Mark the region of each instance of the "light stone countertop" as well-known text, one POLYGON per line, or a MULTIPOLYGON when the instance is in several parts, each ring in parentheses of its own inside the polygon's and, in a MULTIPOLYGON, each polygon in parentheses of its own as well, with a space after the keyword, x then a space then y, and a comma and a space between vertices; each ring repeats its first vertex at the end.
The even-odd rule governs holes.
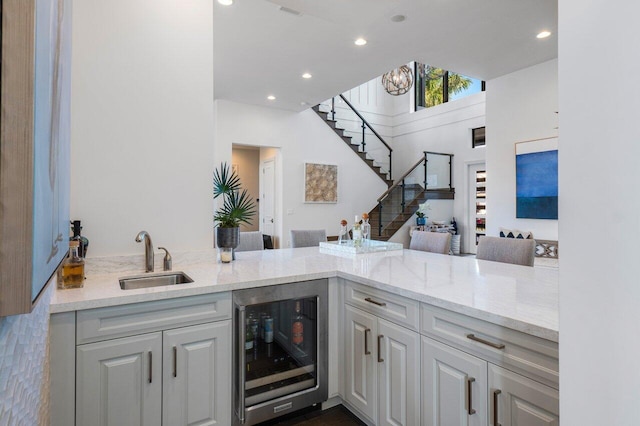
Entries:
MULTIPOLYGON (((211 250, 173 254, 173 271, 183 271, 193 279, 195 283, 134 290, 120 290, 119 277, 144 274, 144 260, 142 255, 87 259, 85 286, 81 289, 55 290, 51 304, 51 313, 65 312, 264 286, 322 278, 339 277, 363 284, 553 341, 558 342, 558 269, 550 267, 529 267, 478 260, 473 257, 450 256, 410 250, 404 250, 354 255, 323 252, 317 247, 236 253, 236 260, 228 265, 217 262, 217 250, 211 250)), ((162 273, 162 255, 156 253, 155 273, 162 273)))

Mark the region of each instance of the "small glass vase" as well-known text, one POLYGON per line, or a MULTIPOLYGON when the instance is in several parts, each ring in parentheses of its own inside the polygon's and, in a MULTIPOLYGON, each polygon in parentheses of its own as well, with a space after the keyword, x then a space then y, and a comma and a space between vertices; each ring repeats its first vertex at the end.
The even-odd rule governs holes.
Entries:
POLYGON ((416 219, 416 223, 418 226, 422 226, 426 225, 426 217, 417 217, 416 219))

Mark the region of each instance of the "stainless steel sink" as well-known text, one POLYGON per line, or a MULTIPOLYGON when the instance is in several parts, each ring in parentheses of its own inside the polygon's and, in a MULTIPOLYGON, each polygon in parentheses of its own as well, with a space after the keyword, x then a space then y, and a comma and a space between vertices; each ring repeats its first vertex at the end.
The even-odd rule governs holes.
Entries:
POLYGON ((193 281, 189 276, 182 272, 175 272, 171 273, 125 277, 119 279, 121 290, 127 290, 163 286, 175 285, 179 284, 192 283, 193 281))

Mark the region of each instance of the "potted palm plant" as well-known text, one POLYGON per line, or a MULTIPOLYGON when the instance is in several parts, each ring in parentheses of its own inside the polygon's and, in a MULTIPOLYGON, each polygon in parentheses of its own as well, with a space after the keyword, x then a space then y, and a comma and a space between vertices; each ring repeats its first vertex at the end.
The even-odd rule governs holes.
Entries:
POLYGON ((221 196, 223 197, 223 205, 214 213, 214 222, 216 222, 216 243, 219 248, 229 248, 233 249, 237 247, 239 243, 239 227, 241 223, 251 224, 250 220, 256 213, 255 205, 246 189, 241 189, 240 179, 236 171, 230 169, 227 163, 221 163, 220 168, 214 170, 213 184, 214 188, 213 193, 215 199, 221 196))

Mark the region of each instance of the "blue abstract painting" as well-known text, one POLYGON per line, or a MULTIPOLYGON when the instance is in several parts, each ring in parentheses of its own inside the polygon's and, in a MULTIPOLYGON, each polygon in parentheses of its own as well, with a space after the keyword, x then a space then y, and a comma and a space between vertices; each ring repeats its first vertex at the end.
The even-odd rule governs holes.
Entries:
POLYGON ((525 153, 516 155, 516 218, 549 219, 558 219, 558 149, 546 151, 525 153))

